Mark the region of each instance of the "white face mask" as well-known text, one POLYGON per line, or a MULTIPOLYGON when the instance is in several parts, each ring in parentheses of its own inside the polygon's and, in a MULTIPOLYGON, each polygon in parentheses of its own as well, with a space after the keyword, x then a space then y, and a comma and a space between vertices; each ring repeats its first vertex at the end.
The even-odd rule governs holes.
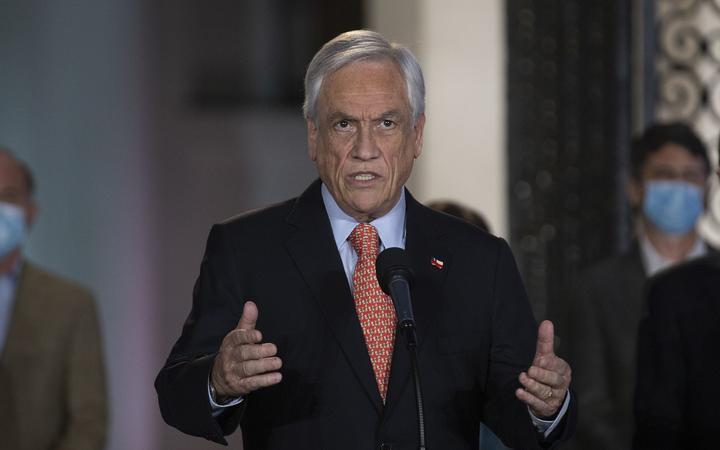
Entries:
POLYGON ((25 216, 24 211, 21 207, 7 202, 0 202, 0 258, 3 258, 21 245, 25 238, 26 234, 25 216))

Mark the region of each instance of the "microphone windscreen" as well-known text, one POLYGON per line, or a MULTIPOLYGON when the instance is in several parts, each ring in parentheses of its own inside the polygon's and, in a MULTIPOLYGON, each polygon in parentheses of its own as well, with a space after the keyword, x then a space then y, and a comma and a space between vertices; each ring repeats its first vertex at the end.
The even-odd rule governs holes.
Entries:
POLYGON ((393 276, 400 276, 406 279, 409 285, 412 285, 413 274, 410 268, 409 259, 405 251, 401 248, 396 247, 392 247, 384 250, 378 255, 376 263, 376 273, 380 287, 386 294, 390 295, 389 282, 393 276))

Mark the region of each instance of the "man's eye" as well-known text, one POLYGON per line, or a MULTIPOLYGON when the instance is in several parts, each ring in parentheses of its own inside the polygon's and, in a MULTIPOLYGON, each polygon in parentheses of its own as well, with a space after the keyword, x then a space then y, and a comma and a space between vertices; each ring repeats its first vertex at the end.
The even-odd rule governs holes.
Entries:
POLYGON ((341 129, 347 129, 350 125, 349 121, 347 120, 341 120, 336 123, 336 128, 341 129))
POLYGON ((381 123, 382 127, 387 129, 392 128, 395 126, 395 122, 391 120, 387 119, 383 119, 381 123))

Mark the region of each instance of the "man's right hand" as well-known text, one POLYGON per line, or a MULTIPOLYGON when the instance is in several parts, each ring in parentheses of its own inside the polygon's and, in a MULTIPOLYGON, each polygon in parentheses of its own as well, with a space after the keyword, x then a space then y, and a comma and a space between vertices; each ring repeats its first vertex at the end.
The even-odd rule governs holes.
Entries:
POLYGON ((214 362, 211 374, 211 382, 217 396, 216 401, 221 402, 230 398, 235 398, 246 395, 258 389, 279 383, 283 376, 278 371, 282 365, 281 359, 276 356, 277 349, 274 343, 261 343, 262 335, 260 331, 255 329, 258 313, 257 306, 251 301, 247 301, 244 305, 242 315, 236 327, 225 336, 214 362))

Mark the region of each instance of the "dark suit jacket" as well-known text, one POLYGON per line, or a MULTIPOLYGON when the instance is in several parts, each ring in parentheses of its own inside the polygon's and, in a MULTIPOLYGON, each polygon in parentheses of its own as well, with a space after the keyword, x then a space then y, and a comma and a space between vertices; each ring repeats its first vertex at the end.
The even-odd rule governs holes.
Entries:
POLYGON ((104 447, 107 429, 107 412, 103 354, 97 315, 93 297, 87 289, 49 273, 28 263, 24 263, 16 287, 14 304, 7 336, 0 358, 0 372, 4 372, 3 390, 8 390, 10 404, 0 403, 0 409, 13 418, 16 446, 9 445, 4 436, 0 436, 0 450, 99 450, 104 447))
MULTIPOLYGON (((177 342, 155 383, 164 420, 183 431, 219 442, 240 423, 246 449, 370 449, 374 448, 415 449, 418 444, 416 407, 408 354, 402 336, 396 340, 386 404, 381 403, 346 277, 334 240, 317 181, 299 198, 213 226, 194 293, 193 308, 177 342), (238 322, 244 300, 256 301, 260 312, 257 326, 266 341, 276 343, 283 363, 281 384, 251 393, 239 407, 215 420, 211 415, 207 391, 208 374, 222 339, 238 322)), ((478 425, 483 419, 512 447, 524 449, 541 448, 526 407, 514 397, 518 374, 532 363, 537 329, 512 256, 505 242, 465 223, 420 205, 407 193, 406 249, 417 278, 412 293, 419 337, 419 361, 424 391, 428 449, 478 449, 478 425), (431 264, 432 257, 445 262, 442 270, 431 264)), ((572 430, 573 407, 555 436, 564 437, 572 430)))
POLYGON ((632 407, 636 368, 635 362, 637 331, 643 308, 643 287, 646 280, 638 243, 634 243, 628 252, 602 261, 583 271, 577 284, 570 308, 569 322, 570 336, 565 341, 569 343, 568 359, 573 369, 573 382, 582 414, 579 418, 577 434, 571 441, 571 448, 578 450, 627 450, 631 448, 633 425, 632 407))
POLYGON ((637 424, 634 448, 641 450, 689 449, 698 450, 718 449, 720 439, 720 428, 717 421, 720 402, 720 297, 720 256, 712 256, 686 263, 659 275, 650 281, 648 291, 649 316, 641 322, 638 346, 638 382, 635 409, 637 424))

